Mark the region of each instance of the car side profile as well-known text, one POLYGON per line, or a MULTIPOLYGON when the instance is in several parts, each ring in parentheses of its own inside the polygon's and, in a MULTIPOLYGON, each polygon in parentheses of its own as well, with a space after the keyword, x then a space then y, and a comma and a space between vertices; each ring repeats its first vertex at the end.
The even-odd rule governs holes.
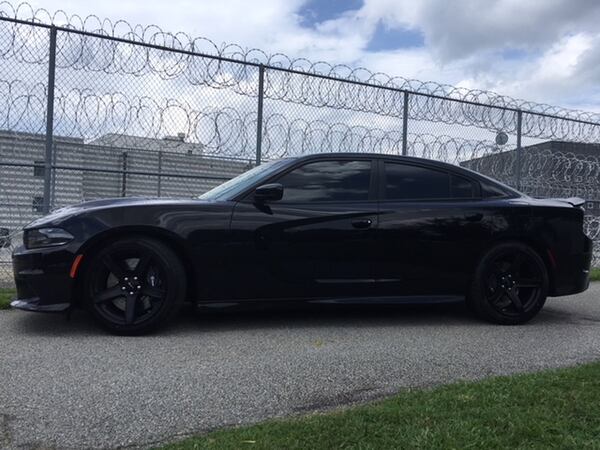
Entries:
POLYGON ((87 308, 106 329, 119 334, 143 334, 165 324, 187 299, 199 303, 277 301, 375 302, 464 300, 479 317, 498 324, 526 323, 539 312, 548 296, 562 296, 584 291, 588 286, 593 242, 583 233, 583 199, 535 199, 468 169, 425 159, 374 154, 337 153, 288 158, 265 163, 192 200, 129 198, 98 200, 60 209, 24 227, 23 244, 12 253, 17 295, 11 306, 24 310, 55 312, 75 307, 87 308))

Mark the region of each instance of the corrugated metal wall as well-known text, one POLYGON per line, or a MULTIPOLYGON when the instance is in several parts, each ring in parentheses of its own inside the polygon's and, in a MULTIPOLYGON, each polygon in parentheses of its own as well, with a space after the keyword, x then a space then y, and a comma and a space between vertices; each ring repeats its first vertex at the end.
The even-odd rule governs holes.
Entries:
MULTIPOLYGON (((185 152, 119 148, 86 144, 82 140, 61 138, 54 136, 54 164, 56 168, 52 174, 52 204, 54 208, 92 199, 123 196, 166 197, 193 198, 252 167, 251 161, 209 157, 185 152)), ((43 197, 45 141, 44 136, 20 133, 0 132, 0 162, 8 165, 0 165, 0 227, 5 227, 14 232, 33 219, 42 215, 35 206, 43 197)))

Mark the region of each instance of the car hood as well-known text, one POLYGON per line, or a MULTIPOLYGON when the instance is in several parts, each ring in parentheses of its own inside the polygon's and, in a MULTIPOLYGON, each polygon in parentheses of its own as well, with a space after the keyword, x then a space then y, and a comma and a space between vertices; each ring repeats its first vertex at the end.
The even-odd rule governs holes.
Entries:
POLYGON ((218 202, 196 199, 175 199, 161 198, 139 197, 123 197, 119 198, 112 198, 89 201, 56 209, 47 215, 37 219, 28 224, 24 229, 35 228, 46 225, 51 225, 55 223, 80 214, 104 209, 113 208, 137 206, 151 206, 196 205, 202 204, 213 205, 218 202))

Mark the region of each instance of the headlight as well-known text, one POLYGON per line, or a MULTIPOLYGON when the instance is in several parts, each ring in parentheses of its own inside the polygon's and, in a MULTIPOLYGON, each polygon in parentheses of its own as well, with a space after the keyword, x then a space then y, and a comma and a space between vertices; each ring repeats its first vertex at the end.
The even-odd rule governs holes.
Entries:
POLYGON ((74 237, 66 231, 60 228, 41 228, 37 229, 26 230, 23 236, 24 244, 27 249, 31 249, 56 246, 65 244, 71 241, 74 237))

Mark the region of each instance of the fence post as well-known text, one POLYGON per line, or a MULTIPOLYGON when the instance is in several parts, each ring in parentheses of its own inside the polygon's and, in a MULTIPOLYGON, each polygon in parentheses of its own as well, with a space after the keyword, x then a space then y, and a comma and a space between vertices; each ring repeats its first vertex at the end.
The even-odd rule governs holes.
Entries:
POLYGON ((122 184, 121 195, 122 197, 126 197, 127 193, 127 171, 128 165, 127 163, 128 155, 127 151, 123 151, 122 154, 122 184))
POLYGON ((516 181, 516 186, 517 190, 521 190, 521 182, 522 160, 523 155, 522 148, 521 140, 522 134, 522 111, 518 109, 517 114, 517 134, 516 165, 515 173, 516 181))
POLYGON ((161 196, 162 186, 162 167, 163 153, 161 149, 158 153, 158 175, 157 192, 157 196, 160 197, 161 196))
POLYGON ((405 156, 407 155, 407 143, 408 121, 408 114, 409 108, 408 110, 409 95, 408 91, 403 91, 403 116, 402 121, 403 119, 402 128, 402 155, 405 156))
POLYGON ((262 142, 263 120, 263 109, 264 87, 264 79, 265 67, 261 64, 259 67, 258 92, 258 103, 257 120, 256 143, 256 165, 260 165, 262 158, 262 142))
POLYGON ((49 213, 51 205, 52 164, 53 158, 53 127, 55 84, 55 65, 56 51, 57 29, 51 26, 50 31, 48 81, 47 94, 46 129, 45 152, 44 175, 43 206, 43 213, 49 213))

